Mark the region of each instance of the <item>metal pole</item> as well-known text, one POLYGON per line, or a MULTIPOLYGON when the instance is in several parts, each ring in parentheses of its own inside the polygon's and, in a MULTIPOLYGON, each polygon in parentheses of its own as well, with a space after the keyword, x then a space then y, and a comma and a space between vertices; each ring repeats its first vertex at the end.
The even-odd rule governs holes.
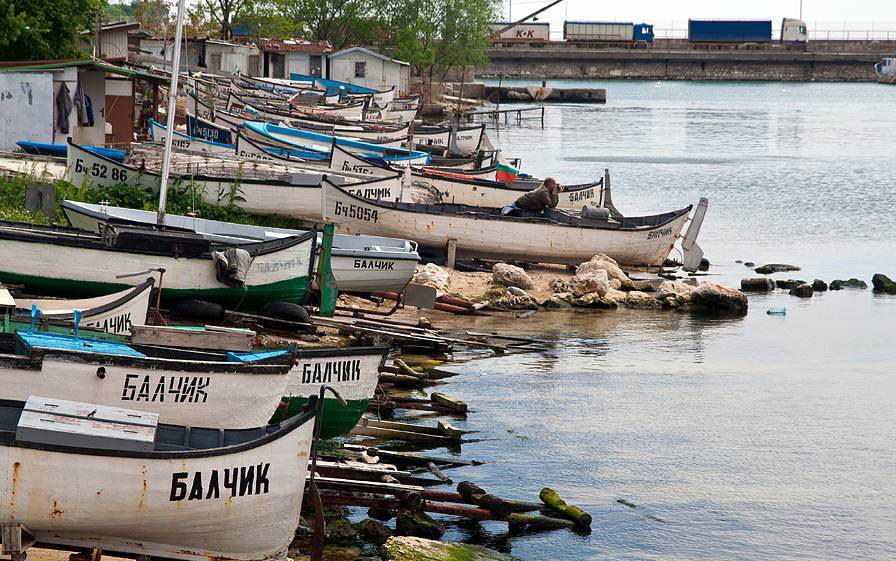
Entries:
POLYGON ((160 185, 159 208, 157 215, 157 224, 164 224, 165 210, 166 205, 172 142, 175 123, 176 106, 183 24, 185 8, 185 0, 179 0, 177 14, 172 64, 172 74, 169 89, 169 95, 167 121, 167 130, 165 136, 165 141, 160 185))

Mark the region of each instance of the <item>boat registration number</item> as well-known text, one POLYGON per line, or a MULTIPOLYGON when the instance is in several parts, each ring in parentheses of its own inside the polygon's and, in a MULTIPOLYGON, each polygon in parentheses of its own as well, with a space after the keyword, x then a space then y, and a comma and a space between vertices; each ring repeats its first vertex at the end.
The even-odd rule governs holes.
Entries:
POLYGON ((89 166, 80 158, 75 160, 74 173, 78 174, 82 174, 101 179, 109 179, 123 183, 127 181, 128 175, 127 170, 119 168, 115 166, 109 166, 105 163, 95 162, 89 166))
POLYGON ((335 215, 374 223, 378 222, 378 210, 353 204, 346 204, 336 200, 334 211, 335 215))

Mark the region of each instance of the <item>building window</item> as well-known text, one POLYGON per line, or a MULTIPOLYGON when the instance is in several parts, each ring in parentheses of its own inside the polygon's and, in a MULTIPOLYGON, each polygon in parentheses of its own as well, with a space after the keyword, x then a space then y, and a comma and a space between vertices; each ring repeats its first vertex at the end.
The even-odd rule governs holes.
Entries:
POLYGON ((366 62, 355 62, 355 78, 365 78, 366 74, 366 62))

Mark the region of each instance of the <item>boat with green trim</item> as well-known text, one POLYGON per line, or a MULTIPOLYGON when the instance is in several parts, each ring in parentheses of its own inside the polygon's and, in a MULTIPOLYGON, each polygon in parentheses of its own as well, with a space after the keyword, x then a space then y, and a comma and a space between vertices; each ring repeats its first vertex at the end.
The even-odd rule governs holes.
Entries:
POLYGON ((170 302, 181 299, 197 299, 219 303, 231 309, 254 311, 267 302, 280 301, 302 304, 307 299, 318 236, 314 230, 298 235, 246 244, 228 245, 213 242, 192 232, 159 230, 153 227, 130 225, 108 225, 101 234, 63 227, 0 221, 0 282, 22 285, 28 293, 79 297, 102 296, 139 284, 146 276, 136 274, 164 268, 162 302, 170 302), (231 269, 234 254, 241 256, 244 266, 238 272, 231 269))
POLYGON ((332 386, 347 401, 344 407, 337 399, 329 397, 324 398, 321 432, 321 438, 331 438, 349 433, 356 425, 367 408, 376 388, 380 367, 385 360, 388 349, 384 347, 347 347, 339 348, 296 350, 295 365, 288 375, 286 393, 270 422, 277 422, 301 413, 307 405, 309 395, 318 395, 321 385, 332 386))

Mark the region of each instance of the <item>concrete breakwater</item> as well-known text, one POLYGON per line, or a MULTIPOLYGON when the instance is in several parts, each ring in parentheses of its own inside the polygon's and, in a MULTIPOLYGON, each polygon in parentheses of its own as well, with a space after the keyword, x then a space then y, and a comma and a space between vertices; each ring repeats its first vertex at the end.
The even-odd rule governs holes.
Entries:
POLYGON ((483 77, 507 77, 537 79, 660 79, 687 80, 757 80, 780 81, 876 81, 873 65, 883 56, 878 53, 847 53, 743 50, 713 51, 638 49, 595 49, 564 47, 507 47, 488 50, 489 65, 477 69, 477 75, 483 77))
POLYGON ((505 102, 534 101, 580 103, 606 103, 607 97, 607 90, 603 88, 562 88, 540 87, 510 87, 484 86, 485 99, 496 101, 500 95, 500 101, 505 102))

